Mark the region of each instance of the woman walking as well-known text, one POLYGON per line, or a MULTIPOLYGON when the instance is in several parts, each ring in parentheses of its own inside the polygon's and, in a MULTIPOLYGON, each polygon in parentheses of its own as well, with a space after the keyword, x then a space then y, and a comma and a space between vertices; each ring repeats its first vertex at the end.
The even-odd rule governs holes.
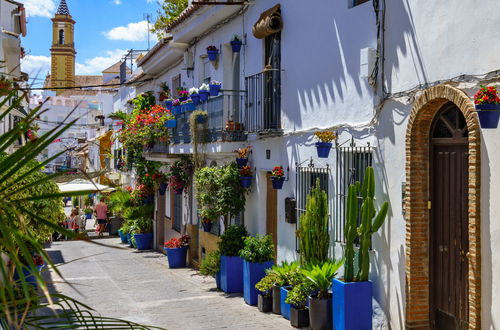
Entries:
POLYGON ((108 209, 106 204, 105 203, 104 198, 101 198, 99 203, 95 206, 94 210, 95 212, 98 225, 97 224, 96 232, 98 232, 98 237, 103 237, 103 233, 106 227, 107 221, 107 213, 108 209))

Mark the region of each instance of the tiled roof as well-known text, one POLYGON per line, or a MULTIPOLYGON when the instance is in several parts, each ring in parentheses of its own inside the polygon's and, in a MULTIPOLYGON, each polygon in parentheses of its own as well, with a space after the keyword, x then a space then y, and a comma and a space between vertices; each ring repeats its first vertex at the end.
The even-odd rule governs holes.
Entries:
POLYGON ((57 11, 56 14, 57 15, 70 15, 70 13, 65 0, 61 0, 57 11))
POLYGON ((103 84, 103 79, 102 75, 76 75, 75 78, 75 86, 92 86, 99 85, 103 84))
MULTIPOLYGON (((119 61, 106 69, 101 72, 103 73, 120 73, 120 70, 121 62, 119 61)), ((127 74, 131 74, 132 73, 131 69, 127 66, 127 70, 126 68, 127 74)))

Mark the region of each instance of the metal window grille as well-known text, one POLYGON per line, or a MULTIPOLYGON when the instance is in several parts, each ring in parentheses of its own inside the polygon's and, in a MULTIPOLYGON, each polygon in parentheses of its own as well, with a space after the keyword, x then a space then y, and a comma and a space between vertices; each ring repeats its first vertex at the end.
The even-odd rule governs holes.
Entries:
POLYGON ((181 232, 182 217, 182 211, 183 195, 181 194, 174 194, 174 214, 173 229, 179 232, 181 232))
MULTIPOLYGON (((337 167, 335 172, 336 192, 334 205, 335 215, 335 242, 345 242, 344 234, 346 209, 347 203, 347 194, 349 185, 359 181, 362 185, 366 167, 371 166, 373 161, 372 148, 369 144, 366 146, 357 146, 352 141, 349 147, 338 147, 336 152, 337 160, 337 167)), ((360 219, 358 219, 358 224, 360 223, 360 219)))

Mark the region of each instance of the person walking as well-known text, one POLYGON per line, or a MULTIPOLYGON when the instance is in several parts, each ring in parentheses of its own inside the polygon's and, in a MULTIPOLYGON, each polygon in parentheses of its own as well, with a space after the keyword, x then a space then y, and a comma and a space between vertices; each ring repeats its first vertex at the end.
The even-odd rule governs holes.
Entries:
POLYGON ((94 210, 95 212, 98 225, 97 224, 96 232, 98 232, 98 237, 103 237, 103 233, 106 227, 107 221, 107 215, 108 209, 106 204, 105 203, 105 199, 102 197, 99 202, 95 207, 94 210))

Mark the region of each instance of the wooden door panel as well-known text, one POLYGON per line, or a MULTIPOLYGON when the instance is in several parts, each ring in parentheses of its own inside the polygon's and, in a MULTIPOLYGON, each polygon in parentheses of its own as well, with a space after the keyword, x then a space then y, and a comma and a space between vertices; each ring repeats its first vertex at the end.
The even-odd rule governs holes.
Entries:
POLYGON ((275 260, 277 256, 278 232, 277 215, 277 190, 273 189, 272 184, 271 177, 269 172, 266 177, 267 181, 267 187, 266 210, 266 233, 272 236, 273 240, 275 260))

